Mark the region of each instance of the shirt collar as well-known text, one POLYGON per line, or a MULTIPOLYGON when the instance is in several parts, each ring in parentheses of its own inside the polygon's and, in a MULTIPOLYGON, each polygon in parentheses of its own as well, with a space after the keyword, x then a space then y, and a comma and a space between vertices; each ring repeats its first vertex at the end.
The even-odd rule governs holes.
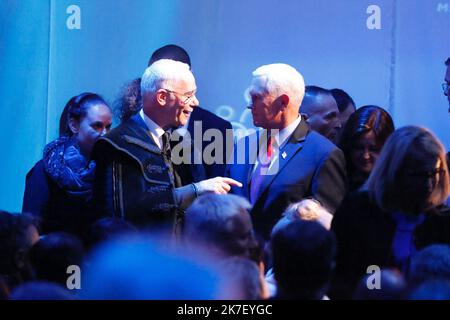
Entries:
MULTIPOLYGON (((165 131, 163 128, 162 128, 151 119, 144 113, 143 109, 142 108, 139 112, 139 113, 141 117, 144 121, 148 128, 150 133, 155 140, 155 138, 159 140, 160 140, 163 135, 164 135, 165 131)), ((158 144, 159 146, 159 141, 154 141, 158 144)))
POLYGON ((293 133, 300 123, 301 121, 301 116, 299 115, 297 119, 286 127, 279 131, 278 140, 278 144, 280 147, 280 148, 284 145, 287 140, 293 133))
POLYGON ((142 108, 140 111, 140 114, 142 118, 146 124, 150 132, 160 139, 165 132, 165 130, 163 129, 151 119, 144 113, 144 112, 142 108))

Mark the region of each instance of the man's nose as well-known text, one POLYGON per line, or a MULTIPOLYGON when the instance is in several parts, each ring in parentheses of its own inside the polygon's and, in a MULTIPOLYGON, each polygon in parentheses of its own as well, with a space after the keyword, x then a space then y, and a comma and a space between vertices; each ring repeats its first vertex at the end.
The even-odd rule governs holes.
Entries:
POLYGON ((363 158, 365 159, 369 159, 370 157, 370 153, 368 149, 365 149, 363 153, 363 158))
POLYGON ((191 105, 192 106, 194 107, 199 106, 199 101, 197 97, 195 95, 192 100, 191 105))

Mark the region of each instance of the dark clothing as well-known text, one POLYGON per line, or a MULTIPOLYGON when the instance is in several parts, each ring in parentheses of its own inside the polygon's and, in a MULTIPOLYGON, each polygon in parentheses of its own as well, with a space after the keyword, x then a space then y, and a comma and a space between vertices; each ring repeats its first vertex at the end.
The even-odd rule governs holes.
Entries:
MULTIPOLYGON (((195 194, 192 189, 192 198, 181 206, 175 191, 175 185, 174 175, 170 175, 170 164, 162 151, 153 140, 144 121, 138 113, 113 130, 107 135, 99 139, 94 148, 94 158, 97 164, 96 175, 94 185, 94 202, 103 216, 113 216, 123 218, 139 226, 156 225, 167 225, 178 230, 183 219, 184 209, 193 201, 195 194)), ((202 165, 172 165, 183 185, 203 180, 205 176, 202 165)))
POLYGON ((349 175, 351 174, 347 170, 348 176, 348 192, 353 192, 359 190, 364 184, 367 180, 369 176, 370 175, 362 176, 358 176, 358 177, 349 175))
MULTIPOLYGON (((314 131, 310 131, 307 122, 302 120, 285 145, 279 151, 279 167, 276 174, 265 176, 259 189, 259 194, 251 211, 255 231, 262 236, 265 240, 269 239, 272 228, 290 204, 298 202, 309 197, 316 199, 327 209, 332 213, 336 210, 344 196, 346 191, 345 161, 342 151, 324 137, 314 131)), ((245 164, 240 164, 242 160, 234 158, 234 164, 229 166, 229 176, 234 179, 243 183, 243 188, 232 188, 233 193, 250 199, 250 186, 253 167, 258 150, 251 150, 252 145, 248 145, 252 137, 245 137, 243 141, 247 146, 245 150, 246 154, 245 164)), ((243 149, 237 146, 237 150, 243 149)))
MULTIPOLYGON (((190 133, 192 141, 194 138, 194 128, 195 123, 201 121, 202 127, 202 134, 209 129, 216 129, 220 131, 224 139, 222 153, 223 157, 220 157, 221 163, 206 164, 206 163, 203 164, 207 179, 225 175, 227 165, 226 164, 227 155, 226 154, 226 145, 225 141, 226 135, 226 131, 232 129, 231 123, 225 120, 211 112, 200 107, 195 107, 194 110, 190 116, 188 127, 188 132, 190 133)), ((206 147, 213 142, 205 141, 204 142, 202 138, 202 144, 201 148, 202 154, 206 147)))
MULTIPOLYGON (((202 132, 198 131, 202 135, 207 129, 215 129, 219 130, 224 138, 226 137, 226 129, 232 130, 232 126, 230 122, 201 107, 195 107, 190 116, 189 124, 187 129, 193 142, 194 138, 194 134, 195 122, 200 123, 201 121, 202 132)), ((142 101, 140 93, 140 87, 141 79, 137 78, 127 84, 126 89, 121 98, 120 117, 123 123, 142 109, 142 101)), ((226 144, 223 142, 223 157, 220 157, 222 163, 215 163, 209 164, 203 163, 204 170, 207 178, 213 178, 219 176, 224 176, 226 171, 226 144)), ((207 146, 214 142, 212 141, 202 141, 202 143, 199 147, 199 151, 203 152, 207 146)), ((192 149, 191 154, 194 154, 192 149)))
MULTIPOLYGON (((345 199, 333 218, 332 229, 336 234, 338 245, 337 265, 331 293, 331 298, 350 298, 357 283, 367 272, 367 266, 376 265, 382 268, 388 267, 399 268, 395 263, 392 253, 392 248, 397 222, 393 214, 382 210, 370 200, 367 191, 350 193, 345 199)), ((424 221, 415 228, 413 234, 414 245, 418 250, 432 244, 441 243, 450 244, 450 211, 448 207, 443 206, 426 213, 424 221)))
POLYGON ((67 192, 59 186, 48 175, 45 171, 43 160, 40 160, 28 173, 26 177, 26 183, 22 211, 31 213, 39 218, 40 222, 40 233, 45 234, 56 231, 60 231, 69 232, 78 236, 83 237, 87 227, 95 220, 95 217, 91 203, 84 198, 80 198, 67 192))

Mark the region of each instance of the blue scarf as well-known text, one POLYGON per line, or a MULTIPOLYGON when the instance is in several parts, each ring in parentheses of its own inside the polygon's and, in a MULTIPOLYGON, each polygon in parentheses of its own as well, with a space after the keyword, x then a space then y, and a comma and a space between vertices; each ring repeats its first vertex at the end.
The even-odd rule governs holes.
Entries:
POLYGON ((70 196, 83 199, 85 201, 89 201, 92 196, 92 188, 95 171, 95 162, 87 160, 81 153, 75 139, 66 136, 62 136, 45 146, 43 156, 44 168, 49 177, 63 190, 70 196))

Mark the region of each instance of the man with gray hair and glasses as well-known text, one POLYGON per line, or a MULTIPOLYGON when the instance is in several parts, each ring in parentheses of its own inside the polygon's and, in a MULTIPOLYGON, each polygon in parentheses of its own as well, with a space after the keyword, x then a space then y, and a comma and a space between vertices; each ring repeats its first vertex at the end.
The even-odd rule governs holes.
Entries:
POLYGON ((187 64, 169 59, 163 59, 153 63, 144 72, 141 83, 141 93, 143 101, 143 109, 123 123, 97 142, 94 152, 97 165, 94 192, 95 201, 102 215, 119 217, 130 221, 138 226, 156 225, 159 227, 166 226, 172 229, 175 234, 179 234, 185 210, 197 196, 208 193, 226 194, 232 186, 240 187, 240 183, 230 178, 218 177, 202 181, 205 175, 200 166, 189 164, 181 166, 174 163, 170 137, 172 129, 185 125, 192 111, 200 103, 196 97, 196 86, 195 79, 187 64))

